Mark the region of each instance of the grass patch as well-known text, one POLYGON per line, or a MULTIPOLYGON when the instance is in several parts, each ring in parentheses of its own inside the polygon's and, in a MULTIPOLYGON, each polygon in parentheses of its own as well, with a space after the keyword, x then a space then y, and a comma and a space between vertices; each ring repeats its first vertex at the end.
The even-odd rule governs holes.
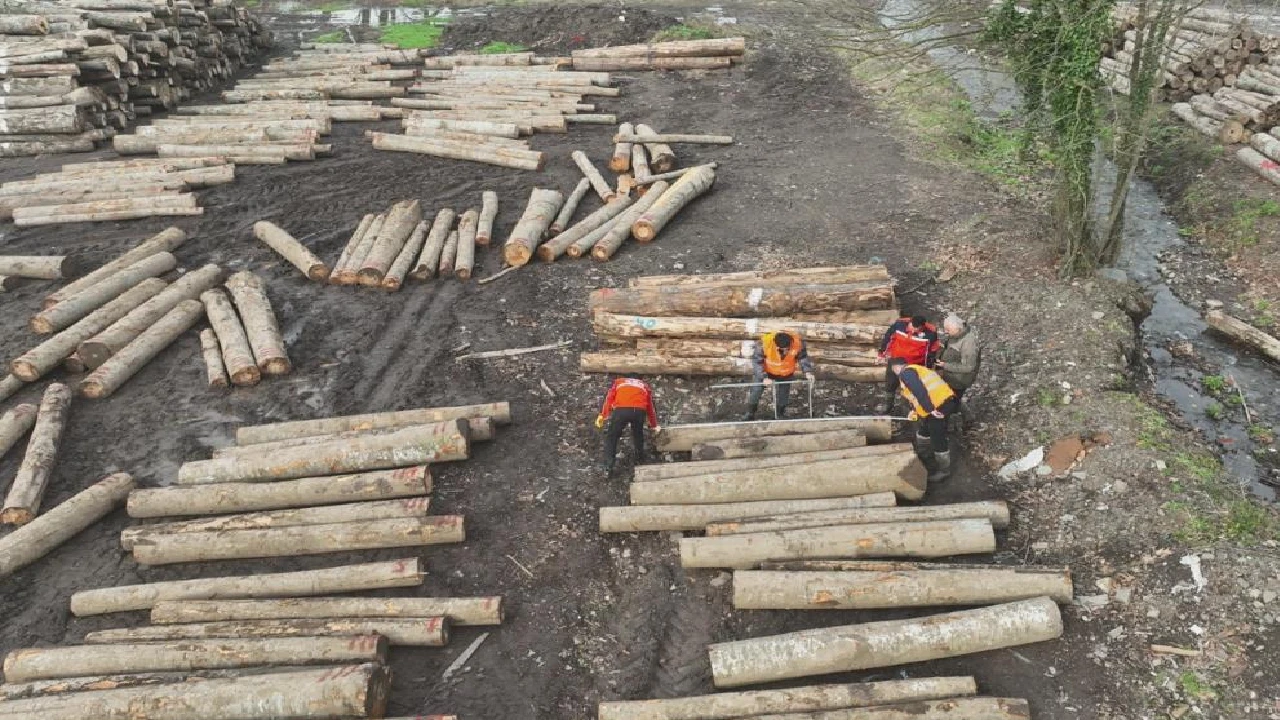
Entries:
POLYGON ((326 32, 311 39, 311 42, 318 43, 340 43, 346 41, 346 36, 343 30, 334 30, 336 31, 326 32))
POLYGON ((670 26, 656 33, 652 39, 653 42, 661 42, 683 40, 699 40, 716 38, 721 36, 719 27, 711 24, 691 22, 670 26))
POLYGON ((344 0, 329 0, 318 5, 313 9, 323 12, 332 12, 350 9, 355 6, 351 2, 344 0))
POLYGON ((1178 683, 1187 699, 1203 701, 1216 699, 1218 695, 1216 691, 1193 671, 1187 670, 1180 675, 1178 683))
POLYGON ((1206 545, 1225 540, 1237 544, 1255 544, 1262 541, 1280 539, 1280 519, 1275 510, 1248 496, 1243 488, 1224 476, 1222 466, 1216 457, 1206 452, 1185 452, 1174 455, 1172 465, 1178 474, 1188 478, 1187 484, 1175 483, 1172 489, 1186 499, 1165 503, 1164 509, 1179 516, 1180 526, 1174 534, 1178 540, 1191 545, 1206 545))
POLYGON ((1231 213, 1225 223, 1225 234, 1238 247, 1253 247, 1261 241, 1258 224, 1262 219, 1280 216, 1280 203, 1272 199, 1248 198, 1239 198, 1232 203, 1231 213))
POLYGON ((1227 385, 1226 379, 1221 375, 1207 375, 1202 378, 1201 383, 1205 391, 1215 396, 1220 394, 1226 389, 1227 385))
POLYGON ((379 39, 382 43, 390 43, 404 49, 417 49, 434 47, 438 42, 448 22, 440 19, 433 19, 414 23, 393 24, 385 27, 379 39))
POLYGON ((524 52, 528 49, 523 45, 498 41, 492 41, 479 49, 479 54, 507 54, 524 52))

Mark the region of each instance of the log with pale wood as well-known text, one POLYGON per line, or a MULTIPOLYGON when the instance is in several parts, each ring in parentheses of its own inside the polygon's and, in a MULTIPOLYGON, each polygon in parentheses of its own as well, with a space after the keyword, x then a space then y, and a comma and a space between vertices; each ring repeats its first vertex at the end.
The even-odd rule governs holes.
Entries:
POLYGON ((775 500, 750 502, 685 505, 669 505, 602 507, 599 512, 599 530, 605 533, 659 531, 700 531, 712 523, 747 520, 751 518, 766 517, 779 512, 811 512, 815 511, 895 506, 896 497, 891 491, 849 497, 796 500, 775 500))
POLYGON ((837 430, 835 431, 808 433, 801 435, 773 436, 721 440, 716 442, 695 444, 691 451, 691 459, 697 461, 769 456, 847 449, 866 445, 866 437, 859 431, 837 430))
POLYGON ((66 256, 40 256, 0 255, 0 275, 46 280, 59 279, 64 276, 63 268, 66 263, 66 256))
POLYGON ((583 151, 576 150, 571 153, 571 158, 583 174, 602 201, 606 203, 610 202, 615 194, 613 189, 583 151))
POLYGON ((224 367, 233 385, 240 386, 253 386, 261 380, 261 371, 256 362, 243 325, 226 293, 220 289, 215 288, 201 293, 200 300, 203 304, 210 324, 215 332, 223 354, 224 367))
POLYGON ((449 277, 454 275, 454 267, 459 239, 459 231, 456 229, 450 232, 442 249, 440 261, 437 270, 438 277, 449 277))
MULTIPOLYGON (((636 178, 636 183, 638 190, 641 194, 648 192, 647 186, 651 185, 659 181, 665 181, 677 179, 688 173, 704 167, 714 170, 718 168, 718 163, 712 162, 704 165, 700 165, 654 174, 641 178, 636 178)), ((657 166, 651 161, 651 169, 657 166)))
POLYGON ((986 518, 997 530, 1008 527, 1010 519, 1009 507, 1002 501, 977 501, 923 507, 865 508, 816 511, 792 513, 781 513, 746 520, 709 524, 706 529, 707 536, 730 535, 864 523, 908 523, 926 521, 977 518, 986 518))
POLYGON ((478 220, 475 243, 479 246, 488 246, 492 238, 494 222, 498 211, 498 197, 495 191, 483 191, 482 196, 482 205, 478 220))
POLYGON ((375 132, 371 135, 373 148, 381 150, 416 153, 451 159, 474 161, 513 169, 540 170, 545 162, 543 153, 530 150, 522 150, 491 144, 462 143, 439 138, 419 137, 375 132))
POLYGON ((570 247, 613 220, 634 202, 631 197, 623 196, 616 198, 590 214, 577 223, 552 238, 538 247, 536 253, 539 259, 546 262, 553 261, 566 252, 570 247))
POLYGON ((142 368, 148 362, 166 348, 184 332, 192 327, 205 316, 205 307, 199 300, 183 300, 154 324, 78 383, 79 392, 88 398, 101 398, 109 396, 142 368))
POLYGON ((388 218, 387 213, 381 213, 373 216, 371 221, 358 236, 354 236, 349 244, 349 252, 344 259, 340 257, 343 265, 332 268, 329 279, 329 283, 341 285, 353 285, 359 283, 358 270, 371 249, 384 224, 388 218))
POLYGON ((254 359, 263 375, 280 375, 290 373, 292 367, 276 316, 266 292, 265 284, 259 276, 249 271, 242 271, 229 276, 226 286, 238 310, 254 359))
POLYGON ((24 437, 32 428, 35 424, 38 410, 37 406, 25 403, 14 406, 0 416, 0 457, 2 457, 24 437))
POLYGON ((161 195, 150 197, 93 201, 36 207, 23 207, 14 209, 12 215, 14 224, 21 227, 63 223, 96 222, 166 216, 194 216, 203 214, 203 208, 196 206, 195 195, 189 194, 161 195))
POLYGON ((163 252, 171 252, 180 246, 186 239, 186 233, 179 228, 171 227, 145 240, 106 264, 50 294, 44 302, 44 307, 50 307, 103 280, 149 256, 163 252))
MULTIPOLYGON (((628 172, 631 168, 632 156, 633 151, 631 143, 621 142, 617 142, 615 146, 609 165, 610 170, 619 173, 628 172)), ((634 134, 634 126, 630 123, 623 123, 619 126, 618 133, 622 135, 634 134)))
POLYGON ((393 263, 381 281, 380 286, 383 290, 395 291, 400 289, 422 250, 430 224, 425 219, 416 225, 393 263))
POLYGON ((878 445, 867 447, 857 447, 837 450, 721 460, 661 463, 641 466, 634 470, 633 482, 646 482, 655 480, 749 469, 774 468, 833 460, 855 460, 878 454, 895 452, 905 449, 905 445, 878 445))
POLYGON ((108 514, 125 500, 134 486, 134 479, 124 472, 109 476, 80 492, 9 534, 0 538, 0 577, 4 577, 34 562, 108 514))
POLYGON ((459 419, 488 418, 499 424, 509 424, 512 418, 510 404, 506 402, 412 409, 408 410, 330 417, 311 420, 299 420, 236 428, 235 442, 242 446, 351 431, 400 428, 459 419))
POLYGON ((1006 569, 939 569, 908 571, 856 571, 834 572, 797 571, 736 571, 733 577, 734 609, 783 609, 802 610, 825 609, 880 609, 955 605, 972 606, 1009 602, 1044 596, 1061 603, 1071 603, 1073 588, 1069 569, 1047 570, 1010 567, 1006 569))
POLYGON ((447 240, 456 217, 455 211, 448 208, 439 210, 424 241, 422 250, 410 274, 414 279, 425 280, 436 275, 444 246, 447 240))
POLYGON ((753 286, 807 284, 843 284, 870 281, 892 282, 892 278, 884 265, 866 265, 838 266, 717 273, 698 275, 652 275, 633 278, 628 281, 628 287, 636 288, 674 286, 737 285, 753 286))
POLYGON ((389 211, 387 218, 357 272, 359 283, 368 286, 378 286, 422 218, 421 203, 415 200, 397 202, 389 211))
POLYGON ((5 400, 24 387, 25 383, 19 378, 12 374, 0 375, 0 400, 5 400))
POLYGON ((811 630, 710 645, 709 650, 714 684, 718 687, 732 687, 837 672, 847 672, 926 661, 1051 640, 1062 636, 1063 626, 1060 610, 1051 598, 1042 597, 1033 599, 913 619, 893 620, 811 630))
MULTIPOLYGON (((654 355, 650 356, 638 355, 634 352, 612 352, 582 353, 579 358, 579 370, 584 372, 619 374, 745 376, 752 376, 754 371, 750 361, 740 357, 727 357, 719 358, 697 357, 692 358, 654 355)), ((850 366, 832 363, 815 363, 815 373, 818 378, 838 380, 848 382, 878 382, 883 380, 884 372, 882 368, 850 366)))
POLYGON ((879 342, 885 330, 884 325, 843 322, 798 321, 791 318, 774 318, 762 317, 740 318, 634 315, 595 311, 592 315, 593 328, 598 335, 622 338, 655 337, 702 339, 712 338, 740 340, 758 340, 762 334, 789 330, 798 333, 809 342, 818 341, 847 343, 872 344, 879 342))
POLYGON ((461 280, 469 280, 473 271, 475 262, 476 232, 480 210, 476 208, 470 208, 460 216, 457 230, 458 238, 454 256, 454 274, 461 280))
POLYGON ((257 221, 253 227, 254 235, 260 240, 300 270, 309 280, 324 281, 329 277, 329 268, 308 249, 283 229, 267 221, 257 221))
POLYGON ((542 241, 548 228, 564 199, 562 193, 553 189, 533 188, 524 212, 504 244, 503 255, 508 265, 519 266, 527 264, 542 241))
POLYGON ((503 602, 500 596, 477 597, 337 597, 289 598, 260 600, 194 601, 159 602, 151 610, 151 621, 156 624, 301 618, 417 618, 446 617, 454 626, 483 626, 500 625, 503 620, 503 602))
MULTIPOLYGON (((636 124, 635 129, 635 134, 644 138, 646 152, 649 160, 650 170, 662 173, 674 169, 676 162, 676 155, 669 144, 657 142, 651 142, 650 139, 658 134, 654 128, 646 124, 636 124)), ((709 165, 714 169, 714 163, 709 165)), ((685 170, 692 170, 695 168, 689 168, 685 170)), ((650 179, 654 178, 650 174, 650 179)))
POLYGON ((611 58, 601 57, 599 58, 574 58, 573 63, 574 70, 598 72, 664 70, 702 70, 727 69, 732 66, 732 59, 728 57, 623 57, 611 58))
POLYGON ((695 444, 713 442, 726 439, 805 434, 838 430, 849 430, 860 431, 870 442, 888 442, 892 433, 892 422, 890 418, 881 416, 851 416, 847 417, 747 422, 708 423, 666 426, 655 436, 655 444, 658 450, 664 452, 675 452, 690 451, 695 444))
POLYGON ((56 463, 64 429, 72 400, 72 393, 69 387, 60 383, 52 383, 45 389, 23 458, 10 487, 0 514, 0 523, 16 525, 27 525, 36 517, 56 463))
POLYGON ((363 215, 331 270, 329 278, 330 283, 336 284, 339 277, 344 271, 351 272, 348 268, 352 255, 361 242, 377 215, 373 213, 363 215))
POLYGON ((137 490, 128 498, 128 514, 136 518, 205 515, 305 507, 343 503, 423 496, 431 492, 432 482, 427 466, 414 466, 385 471, 304 478, 287 481, 264 483, 225 483, 184 487, 166 487, 137 490))
POLYGON ((169 252, 161 252, 142 259, 126 268, 39 312, 30 320, 30 327, 35 333, 48 334, 67 327, 144 280, 164 274, 177 267, 177 259, 169 252))
POLYGON ((728 145, 734 142, 732 136, 718 135, 671 134, 659 134, 637 133, 629 134, 619 133, 612 138, 614 143, 674 144, 686 143, 693 144, 707 144, 728 145))
POLYGON ((201 579, 167 581, 138 585, 103 588, 78 592, 72 595, 70 602, 71 611, 76 617, 148 609, 162 601, 304 596, 422 585, 425 572, 418 557, 387 561, 310 570, 235 577, 217 577, 201 579))
POLYGON ((631 228, 633 236, 640 242, 650 242, 676 214, 693 200, 710 189, 715 179, 715 170, 704 166, 696 170, 684 174, 666 190, 652 207, 634 221, 631 228))
MULTIPOLYGON (((599 313, 672 317, 706 316, 750 318, 781 317, 801 313, 886 309, 894 304, 894 293, 891 285, 876 280, 835 285, 747 286, 715 286, 635 288, 616 289, 608 288, 593 290, 589 298, 589 310, 594 314, 599 313)), ((802 334, 805 338, 816 340, 823 339, 802 334)))
POLYGON ((605 261, 612 257, 622 245, 631 235, 632 224, 653 206, 667 188, 665 183, 658 183, 653 186, 656 191, 648 193, 617 216, 590 249, 592 258, 598 261, 605 261))
POLYGON ((555 219, 550 225, 549 232, 553 236, 561 233, 569 226, 573 216, 586 193, 592 189, 591 181, 584 176, 578 183, 568 196, 555 219))
POLYGON ((603 57, 638 57, 642 58, 661 57, 688 57, 739 56, 744 54, 746 46, 745 37, 721 38, 671 41, 645 44, 627 45, 580 49, 572 51, 572 58, 603 57))
POLYGON ((219 389, 228 387, 230 383, 223 360, 222 351, 215 331, 209 327, 200 331, 201 351, 206 370, 207 383, 210 388, 219 389))
POLYGON ((149 626, 98 631, 85 634, 85 644, 105 644, 192 640, 218 638, 323 637, 379 635, 386 638, 390 645, 438 647, 448 644, 448 619, 439 617, 418 619, 292 619, 260 620, 149 626))

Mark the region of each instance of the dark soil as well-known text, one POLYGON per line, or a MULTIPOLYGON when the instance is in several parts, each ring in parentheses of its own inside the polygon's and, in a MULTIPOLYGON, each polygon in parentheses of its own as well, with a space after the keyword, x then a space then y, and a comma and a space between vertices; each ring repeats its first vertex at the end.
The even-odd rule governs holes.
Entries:
POLYGON ((462 17, 449 24, 441 42, 442 51, 473 51, 495 41, 521 45, 542 54, 568 55, 574 49, 631 44, 647 42, 659 31, 677 23, 676 18, 658 12, 615 5, 513 7, 485 16, 462 17))

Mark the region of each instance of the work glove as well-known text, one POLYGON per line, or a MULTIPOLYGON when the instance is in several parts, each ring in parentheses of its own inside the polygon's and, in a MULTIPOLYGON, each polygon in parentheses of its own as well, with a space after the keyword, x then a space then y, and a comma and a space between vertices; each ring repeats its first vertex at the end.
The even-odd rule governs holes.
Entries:
POLYGON ((945 415, 939 410, 935 410, 931 412, 932 416, 938 419, 945 419, 945 415))
POLYGON ((605 417, 602 415, 598 415, 595 421, 595 427, 598 429, 603 429, 605 422, 605 417))
POLYGON ((919 418, 918 414, 914 410, 909 412, 907 416, 907 420, 913 422, 918 420, 919 418))
POLYGON ((660 425, 657 425, 653 426, 652 431, 655 434, 660 433, 662 429, 660 425))

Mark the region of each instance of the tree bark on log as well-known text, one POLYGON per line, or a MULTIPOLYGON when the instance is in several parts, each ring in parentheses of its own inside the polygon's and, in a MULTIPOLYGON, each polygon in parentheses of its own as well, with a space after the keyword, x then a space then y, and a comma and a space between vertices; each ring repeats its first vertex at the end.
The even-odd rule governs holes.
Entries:
POLYGON ((358 270, 371 249, 388 217, 388 213, 382 213, 374 216, 373 220, 359 240, 353 250, 345 265, 341 269, 335 268, 330 275, 330 283, 346 286, 357 284, 359 280, 358 270))
POLYGON ((476 244, 480 246, 488 246, 491 241, 494 223, 498 209, 498 197, 495 191, 483 191, 482 196, 482 206, 478 221, 476 236, 476 244))
POLYGON ((731 535, 868 523, 908 523, 925 521, 982 518, 989 520, 996 529, 1008 528, 1011 513, 1004 501, 977 501, 921 507, 902 507, 819 511, 784 514, 780 513, 765 517, 754 518, 748 521, 735 521, 711 524, 706 529, 707 536, 731 535))
MULTIPOLYGON (((671 356, 659 357, 648 357, 626 352, 611 353, 583 353, 580 357, 580 371, 621 374, 631 373, 655 375, 705 375, 750 377, 753 373, 750 361, 743 357, 693 358, 671 356)), ((866 366, 848 366, 843 364, 818 362, 814 364, 817 378, 853 382, 878 382, 883 380, 884 372, 882 368, 866 366)))
POLYGON ((563 196, 558 190, 534 188, 524 212, 504 244, 503 253, 507 264, 513 266, 521 266, 528 263, 540 243, 563 201, 563 196))
POLYGON ((424 220, 417 224, 397 256, 395 261, 382 280, 380 284, 383 290, 396 291, 401 287, 406 277, 416 261, 423 247, 430 224, 424 220))
POLYGON ((169 581, 137 585, 96 589, 73 594, 70 602, 71 612, 78 617, 136 610, 146 610, 163 601, 301 596, 420 586, 425 573, 417 557, 388 561, 302 571, 234 577, 217 577, 204 579, 169 581))
POLYGON ((645 186, 651 185, 659 181, 664 181, 677 179, 690 172, 706 167, 714 170, 718 168, 718 163, 713 162, 704 164, 656 174, 652 174, 644 178, 636 178, 636 184, 642 194, 648 191, 645 186))
POLYGON ((15 376, 29 382, 34 382, 55 368, 69 356, 77 351, 79 345, 92 338, 165 289, 167 283, 157 278, 147 278, 87 315, 68 328, 56 334, 12 361, 9 367, 15 376))
POLYGON ((151 720, 200 720, 213 717, 233 717, 242 720, 268 720, 281 717, 383 718, 390 689, 390 671, 377 662, 362 665, 218 678, 204 678, 197 682, 182 681, 157 685, 125 687, 94 692, 71 692, 12 701, 6 704, 19 713, 28 712, 45 720, 82 720, 86 718, 120 718, 141 714, 151 720))
POLYGON ((657 275, 632 278, 627 287, 636 288, 674 286, 735 285, 751 286, 809 284, 845 284, 872 281, 892 282, 892 278, 884 265, 853 265, 849 266, 820 267, 776 270, 763 270, 695 275, 657 275))
POLYGON ((196 300, 183 300, 162 318, 81 381, 78 386, 80 394, 95 399, 109 396, 153 358, 171 344, 176 338, 196 324, 205 314, 204 304, 196 300))
POLYGON ((708 167, 704 167, 684 174, 659 197, 656 203, 646 212, 636 219, 631 228, 632 235, 640 242, 649 242, 684 207, 694 199, 711 188, 715 178, 715 171, 708 167))
POLYGON ((172 252, 186 240, 185 232, 175 227, 171 227, 149 238, 106 264, 50 294, 43 303, 46 309, 86 289, 152 255, 164 252, 172 252))
POLYGON ((802 434, 840 430, 860 431, 870 442, 889 442, 892 432, 892 422, 888 417, 865 416, 855 417, 744 422, 710 423, 667 426, 655 436, 655 446, 661 452, 677 452, 690 451, 694 444, 713 442, 728 439, 802 434))
POLYGON ((866 446, 866 438, 860 431, 837 430, 825 432, 786 436, 771 436, 722 440, 717 442, 695 444, 690 454, 693 461, 714 460, 781 455, 844 449, 866 446))
POLYGON ((711 645, 709 649, 714 683, 718 687, 731 687, 834 672, 844 672, 919 662, 1050 640, 1062 636, 1063 624, 1057 605, 1048 597, 913 619, 886 621, 812 630, 711 645))
POLYGON ((205 365, 208 385, 211 389, 219 389, 228 387, 230 383, 222 357, 222 350, 215 331, 209 327, 200 332, 202 356, 205 365))
POLYGON ((21 528, 0 539, 0 577, 7 576, 39 559, 110 512, 125 499, 134 486, 133 478, 124 472, 107 477, 72 497, 21 528))
POLYGON ((631 197, 620 197, 608 203, 538 247, 536 253, 539 259, 546 262, 553 261, 563 254, 573 245, 615 218, 633 203, 631 197))
POLYGON ((516 124, 504 122, 490 122, 474 120, 461 120, 430 118, 418 118, 409 123, 423 127, 431 127, 466 132, 483 135, 490 135, 512 139, 520 137, 520 130, 516 124))
POLYGON ((549 229, 549 234, 555 236, 563 232, 569 225, 582 199, 592 188, 591 181, 584 176, 577 184, 564 203, 549 229))
MULTIPOLYGON (((632 154, 632 147, 631 143, 620 142, 615 144, 614 150, 609 164, 609 168, 616 173, 622 173, 631 170, 632 154)), ((634 126, 630 123, 622 123, 619 127, 619 134, 626 135, 634 133, 634 126)))
POLYGON ((215 288, 201 293, 200 299, 204 306, 209 322, 216 334, 223 353, 224 366, 233 384, 237 386, 253 386, 261 380, 261 372, 256 363, 243 326, 230 300, 224 291, 215 288))
POLYGON ((75 351, 88 368, 97 368, 153 325, 184 300, 195 300, 205 291, 215 287, 221 277, 221 268, 213 263, 187 273, 163 290, 131 310, 124 316, 100 332, 80 343, 75 351))
MULTIPOLYGON (((349 441, 387 434, 411 427, 431 427, 436 421, 411 425, 404 425, 387 428, 358 429, 320 435, 307 436, 241 446, 235 445, 215 449, 210 456, 215 459, 236 457, 243 458, 255 455, 269 455, 287 449, 349 441)), ((469 441, 474 442, 491 440, 496 432, 491 418, 467 418, 467 433, 469 441)))
POLYGON ((736 286, 671 287, 624 289, 603 288, 592 291, 589 297, 589 309, 594 314, 624 314, 675 317, 703 316, 752 318, 788 316, 797 313, 883 309, 892 307, 895 300, 892 286, 874 281, 836 285, 794 285, 785 287, 769 286, 756 287, 736 286))
POLYGON ((253 230, 256 237, 300 270, 307 277, 312 280, 323 281, 328 278, 329 268, 309 250, 285 231, 272 223, 264 221, 254 223, 253 230))
POLYGON ((49 24, 43 15, 5 15, 0 17, 0 34, 13 35, 47 35, 50 31, 49 24))
POLYGON ((1219 311, 1211 310, 1205 314, 1205 320, 1209 327, 1235 341, 1245 345, 1258 352, 1275 362, 1280 362, 1280 341, 1246 323, 1219 311))
MULTIPOLYGON (((658 134, 650 125, 638 124, 635 128, 635 134, 644 138, 645 146, 649 159, 651 171, 655 170, 661 173, 672 170, 676 163, 676 156, 670 145, 658 142, 652 142, 648 139, 658 134)), ((714 169, 715 163, 709 164, 714 169)))
POLYGON ((451 420, 436 424, 403 428, 387 434, 283 450, 270 457, 231 458, 189 462, 180 467, 175 484, 184 485, 231 482, 246 482, 284 480, 317 475, 347 473, 466 459, 470 452, 465 420, 451 420))
POLYGON ((416 153, 451 159, 471 161, 515 169, 532 170, 541 170, 544 160, 543 153, 536 151, 525 151, 494 145, 465 144, 433 138, 381 133, 374 132, 372 136, 373 146, 377 149, 391 151, 416 153))
POLYGON ((31 329, 38 334, 48 334, 67 327, 146 279, 158 276, 174 269, 177 264, 176 258, 168 252, 162 252, 140 260, 136 263, 36 314, 30 322, 31 329))
POLYGON ((235 435, 237 445, 243 446, 352 431, 399 428, 464 419, 492 418, 498 424, 510 424, 512 415, 509 402, 498 402, 482 404, 428 408, 292 421, 253 426, 244 426, 237 429, 235 435))
POLYGON ((11 215, 15 226, 23 227, 67 223, 115 221, 151 217, 196 216, 203 214, 203 208, 196 206, 193 195, 185 194, 171 196, 165 195, 133 200, 109 200, 42 207, 28 207, 16 208, 11 215))
POLYGON ((652 144, 678 144, 682 143, 697 144, 729 145, 734 143, 732 136, 714 135, 637 133, 629 135, 619 133, 612 138, 614 143, 626 142, 652 144))
POLYGON ((336 620, 314 619, 288 619, 163 625, 113 629, 87 633, 84 642, 88 644, 102 644, 234 638, 365 636, 374 635, 385 637, 390 645, 438 647, 448 644, 448 624, 446 618, 426 618, 422 619, 346 619, 336 620))
POLYGON ((36 517, 58 456, 61 438, 72 399, 70 387, 60 383, 52 383, 45 389, 23 458, 11 485, 0 515, 0 523, 16 525, 27 525, 36 517))
POLYGON ((456 212, 446 207, 438 212, 427 236, 421 254, 418 258, 410 276, 419 280, 425 280, 435 276, 444 247, 456 217, 456 212))
POLYGON ((732 66, 732 60, 727 57, 706 57, 634 58, 623 57, 619 58, 574 58, 573 67, 575 71, 601 72, 663 70, 697 70, 726 69, 732 66))
POLYGON ((0 255, 0 275, 12 276, 37 279, 59 279, 63 277, 63 266, 66 261, 66 256, 36 256, 0 255))
POLYGON ((473 272, 476 243, 475 239, 480 209, 470 208, 460 217, 457 231, 458 239, 454 261, 454 273, 461 280, 468 280, 473 272))
MULTIPOLYGON (((0 110, 0 135, 39 133, 61 134, 81 132, 84 128, 83 120, 75 105, 60 105, 51 107, 23 109, 12 109, 0 110)), ((11 71, 38 72, 44 70, 46 66, 28 66, 24 68, 12 67, 11 71)), ((10 77, 17 76, 14 72, 10 72, 10 77)))
POLYGON ((0 416, 0 459, 23 437, 30 431, 35 424, 38 410, 37 406, 25 403, 13 407, 0 416))
POLYGON ((250 271, 241 271, 228 278, 226 285, 239 312, 254 359, 263 375, 282 375, 290 372, 292 367, 278 323, 262 279, 250 271))
POLYGON ((684 317, 680 316, 662 317, 627 315, 596 311, 592 316, 593 328, 598 335, 625 338, 648 337, 663 337, 703 339, 714 338, 740 340, 757 340, 762 334, 787 330, 797 332, 808 341, 817 341, 868 344, 878 343, 886 328, 879 325, 851 323, 833 323, 798 321, 791 318, 774 318, 760 317, 748 318, 684 317))
POLYGON ((701 531, 708 525, 713 523, 745 520, 758 517, 766 517, 779 512, 807 512, 856 508, 891 507, 897 502, 894 493, 886 492, 849 497, 796 500, 684 505, 601 507, 599 513, 599 530, 603 533, 661 531, 701 531))
POLYGON ((650 165, 647 152, 646 147, 643 143, 631 143, 632 153, 631 165, 634 176, 637 180, 645 179, 653 174, 650 165))
POLYGON ((421 203, 416 200, 399 202, 392 207, 378 235, 357 272, 358 280, 362 285, 379 286, 383 278, 417 225, 422 220, 421 203))
POLYGON ((7 399, 23 387, 25 383, 14 375, 10 374, 8 375, 0 376, 0 401, 7 399))
POLYGON ((81 137, 81 138, 62 140, 10 142, 0 142, 0 157, 26 157, 53 154, 85 152, 91 152, 97 148, 93 140, 81 137))
POLYGON ((660 183, 653 186, 658 191, 648 193, 642 197, 633 205, 620 214, 605 233, 598 239, 591 249, 591 256, 598 261, 605 261, 613 256, 631 234, 632 224, 645 213, 650 210, 666 189, 665 183, 660 183))
POLYGON ((373 549, 412 547, 462 542, 465 538, 462 516, 434 516, 427 518, 398 518, 370 521, 291 526, 265 529, 230 530, 154 535, 137 539, 132 549, 135 560, 141 564, 154 565, 236 559, 298 556, 373 549))
POLYGON ((128 515, 137 518, 206 515, 294 508, 352 502, 422 496, 431 493, 432 480, 426 465, 393 470, 334 476, 324 476, 269 483, 227 483, 185 487, 168 487, 138 490, 129 496, 128 515))
POLYGON ((450 232, 442 249, 440 261, 437 274, 440 278, 453 276, 454 272, 454 267, 459 239, 459 231, 455 229, 450 232))
POLYGON ((776 690, 716 693, 707 695, 666 699, 599 702, 598 720, 730 720, 737 718, 792 713, 804 713, 813 720, 820 718, 813 713, 851 708, 873 707, 976 695, 978 686, 973 676, 952 676, 859 683, 818 685, 776 690))
POLYGON ((803 610, 826 609, 881 609, 954 605, 973 606, 1009 602, 1047 596, 1060 603, 1071 603, 1073 590, 1069 571, 1031 571, 1013 567, 1002 570, 970 569, 881 572, 822 572, 736 571, 733 578, 734 609, 788 609, 803 610))
POLYGON ((612 188, 588 157, 581 150, 576 150, 571 153, 571 157, 602 201, 606 203, 610 202, 615 194, 612 188))
POLYGON ((370 213, 363 216, 339 257, 332 267, 329 279, 330 283, 336 284, 339 276, 346 272, 350 272, 350 262, 353 254, 377 216, 376 214, 370 213))
MULTIPOLYGON (((587 233, 571 244, 564 250, 564 254, 572 258, 577 258, 589 253, 600 240, 606 235, 622 220, 619 216, 606 221, 599 227, 587 233)), ((622 200, 624 198, 617 198, 615 202, 622 200)))
POLYGON ((745 37, 672 41, 655 43, 581 49, 572 51, 572 57, 638 57, 642 58, 663 57, 698 57, 743 55, 745 51, 745 37))
POLYGON ((200 640, 180 642, 15 649, 4 658, 4 674, 7 681, 16 682, 67 677, 148 672, 191 671, 277 664, 301 665, 367 661, 385 663, 388 645, 386 639, 375 636, 348 636, 344 637, 318 637, 200 640))
POLYGON ((345 597, 291 598, 268 600, 188 601, 158 603, 151 611, 151 622, 158 624, 244 620, 307 618, 335 619, 340 618, 415 618, 446 617, 454 626, 486 626, 501 625, 503 618, 502 598, 498 596, 482 597, 432 598, 415 597, 409 598, 345 597))
POLYGON ((1195 129, 1207 136, 1215 139, 1219 138, 1223 128, 1222 122, 1201 115, 1188 103, 1176 103, 1171 106, 1171 112, 1195 129))

